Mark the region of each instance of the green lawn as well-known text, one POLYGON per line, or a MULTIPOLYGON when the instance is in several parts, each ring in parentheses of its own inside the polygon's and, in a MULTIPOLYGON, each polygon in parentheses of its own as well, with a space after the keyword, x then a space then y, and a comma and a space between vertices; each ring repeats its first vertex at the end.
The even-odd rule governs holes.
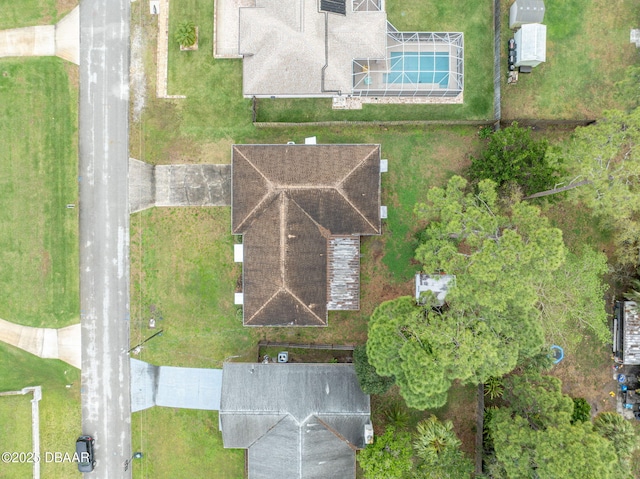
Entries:
MULTIPOLYGON (((426 191, 430 186, 441 184, 453 174, 459 173, 469 165, 469 154, 477 154, 482 146, 475 127, 437 127, 406 126, 400 127, 348 126, 343 128, 310 127, 289 129, 257 129, 253 134, 239 138, 240 142, 255 143, 295 141, 300 144, 306 136, 316 135, 319 143, 380 143, 382 147, 382 157, 389 159, 389 172, 382 175, 383 204, 388 205, 388 219, 384 221, 383 238, 385 242, 383 262, 389 273, 389 283, 402 283, 410 280, 419 266, 411 263, 415 246, 414 235, 418 228, 413 212, 414 205, 423 198, 426 191)), ((364 239, 365 246, 369 240, 364 239)))
POLYGON ((162 479, 189 478, 210 477, 218 479, 244 479, 244 450, 223 448, 221 434, 218 430, 218 413, 213 411, 182 410, 178 409, 157 407, 133 414, 132 419, 133 441, 133 450, 144 451, 144 458, 133 461, 133 477, 137 479, 162 479))
POLYGON ((372 121, 413 120, 488 120, 493 118, 493 63, 492 2, 488 0, 457 0, 446 2, 435 0, 388 0, 385 5, 389 20, 399 31, 464 32, 464 103, 460 105, 381 105, 364 104, 362 110, 331 110, 331 99, 260 99, 258 103, 258 121, 296 122, 353 120, 372 121))
POLYGON ((65 16, 70 10, 76 6, 78 2, 73 0, 25 0, 18 2, 10 0, 0 0, 0 11, 2 11, 2 15, 0 15, 0 29, 16 28, 37 25, 43 25, 55 23, 65 16))
POLYGON ((0 59, 0 195, 0 298, 0 318, 18 323, 36 326, 61 327, 78 321, 78 240, 77 209, 67 209, 65 205, 77 202, 77 90, 70 84, 63 60, 55 58, 40 58, 26 60, 0 59))
POLYGON ((508 8, 513 1, 502 0, 503 83, 502 90, 502 118, 573 119, 598 118, 605 109, 621 107, 615 99, 615 83, 623 78, 625 69, 639 60, 636 47, 629 42, 630 29, 638 26, 637 1, 621 0, 614 4, 606 0, 595 0, 588 2, 577 0, 549 0, 545 3, 546 9, 544 22, 547 26, 547 43, 546 62, 536 67, 530 75, 520 75, 517 85, 506 85, 506 68, 507 40, 513 36, 508 27, 508 8))
MULTIPOLYGON (((133 346, 156 332, 147 328, 149 318, 154 317, 164 334, 148 341, 138 358, 154 364, 190 367, 219 368, 224 359, 231 356, 242 356, 238 360, 255 361, 257 349, 254 330, 244 327, 233 303, 233 292, 241 270, 233 261, 233 239, 230 232, 230 208, 198 208, 152 209, 132 216, 131 225, 132 318, 131 339, 133 346)), ((133 449, 145 451, 144 460, 134 462, 134 478, 154 478, 199 477, 203 470, 215 472, 215 478, 243 478, 244 464, 243 451, 223 450, 215 412, 154 408, 133 415, 133 449)))
MULTIPOLYGON (((32 439, 31 428, 32 424, 31 405, 30 400, 34 396, 30 395, 8 396, 4 396, 0 397, 0 417, 4 419, 0 423, 0 437, 2 437, 2 452, 8 452, 27 453, 32 451, 32 439)), ((16 462, 14 463, 5 464, 0 465, 0 477, 8 479, 20 479, 31 476, 32 464, 24 462, 16 462)))
MULTIPOLYGON (((46 451, 52 452, 73 453, 75 440, 81 432, 80 371, 58 360, 45 360, 0 342, 0 391, 18 390, 30 386, 42 385, 42 398, 39 404, 40 418, 40 445, 42 453, 46 451)), ((4 434, 0 434, 0 444, 3 450, 8 450, 9 446, 22 447, 26 437, 28 443, 23 450, 31 450, 31 404, 25 400, 27 411, 4 408, 2 404, 5 398, 0 398, 0 432, 5 424, 10 426, 17 420, 23 421, 22 417, 23 413, 28 415, 28 429, 25 436, 19 438, 20 444, 8 443, 4 434)), ((75 463, 47 463, 43 461, 41 465, 41 478, 66 479, 72 477, 80 477, 75 463)), ((1 465, 0 470, 0 477, 30 477, 30 473, 19 475, 3 475, 6 465, 1 465)))
MULTIPOLYGON (((222 360, 229 356, 247 354, 254 345, 249 328, 244 328, 233 303, 235 286, 240 274, 239 266, 233 262, 233 240, 230 231, 230 208, 215 207, 211 208, 192 208, 152 209, 132 216, 131 266, 132 276, 131 310, 132 314, 131 343, 135 345, 156 332, 147 328, 150 316, 157 320, 157 329, 163 329, 163 335, 148 341, 139 358, 155 364, 191 367, 219 367, 222 360)), ((248 361, 256 355, 242 357, 248 361)))
POLYGON ((157 26, 157 17, 148 14, 148 7, 142 2, 132 3, 132 29, 142 28, 147 44, 153 47, 145 51, 145 70, 149 83, 147 88, 146 107, 140 123, 132 123, 130 140, 132 156, 154 163, 199 162, 221 163, 221 157, 229 154, 230 138, 251 127, 251 102, 242 98, 241 83, 241 62, 237 60, 214 60, 212 53, 213 45, 213 0, 200 1, 186 0, 170 4, 168 94, 186 95, 187 99, 175 100, 157 99, 155 95, 155 41, 157 26), (179 23, 185 20, 192 20, 199 28, 199 47, 198 51, 182 52, 172 37, 179 23))

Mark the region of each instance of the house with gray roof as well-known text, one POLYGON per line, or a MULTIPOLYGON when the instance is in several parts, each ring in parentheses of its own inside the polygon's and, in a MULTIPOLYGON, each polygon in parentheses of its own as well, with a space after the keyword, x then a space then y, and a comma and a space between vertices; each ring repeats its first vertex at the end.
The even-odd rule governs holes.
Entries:
POLYGON ((214 57, 219 58, 243 58, 243 93, 245 97, 332 97, 338 99, 357 97, 362 101, 386 97, 386 102, 405 101, 407 97, 422 98, 435 97, 439 103, 457 103, 462 102, 464 42, 461 32, 401 32, 388 22, 383 0, 216 0, 214 8, 214 57))
POLYGON ((365 446, 365 430, 370 431, 370 398, 360 389, 353 366, 349 364, 299 364, 224 363, 223 368, 221 402, 219 416, 219 424, 225 448, 247 449, 248 479, 355 479, 355 452, 365 446))
POLYGON ((328 310, 359 310, 360 236, 381 234, 380 145, 288 145, 233 145, 232 151, 232 234, 242 235, 242 285, 243 323, 247 326, 326 326, 328 310))

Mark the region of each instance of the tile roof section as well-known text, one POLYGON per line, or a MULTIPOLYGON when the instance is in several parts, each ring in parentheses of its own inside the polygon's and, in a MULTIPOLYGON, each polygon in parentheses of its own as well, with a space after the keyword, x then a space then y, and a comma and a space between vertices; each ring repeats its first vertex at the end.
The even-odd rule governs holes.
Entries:
POLYGON ((368 235, 380 233, 380 145, 234 145, 232 152, 232 233, 243 235, 244 251, 243 281, 244 289, 244 324, 256 326, 326 326, 327 308, 327 244, 332 235, 368 235))

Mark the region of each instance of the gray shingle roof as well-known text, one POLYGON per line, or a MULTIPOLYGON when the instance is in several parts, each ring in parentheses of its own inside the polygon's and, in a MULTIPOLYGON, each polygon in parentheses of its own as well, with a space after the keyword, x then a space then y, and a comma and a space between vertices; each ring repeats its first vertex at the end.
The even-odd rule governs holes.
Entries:
POLYGON ((338 364, 272 364, 224 363, 220 423, 225 447, 249 448, 249 479, 276 479, 355 478, 355 450, 364 446, 364 425, 370 422, 370 398, 361 391, 352 365, 338 364))
POLYGON ((257 0, 254 8, 241 8, 239 12, 239 32, 238 53, 243 56, 243 91, 245 96, 293 95, 298 96, 330 96, 335 93, 326 90, 340 90, 348 94, 352 89, 352 64, 354 58, 373 58, 384 59, 386 54, 386 15, 384 11, 354 12, 348 7, 345 15, 326 14, 318 10, 319 4, 317 0, 257 0), (323 91, 322 78, 324 65, 325 82, 323 91))

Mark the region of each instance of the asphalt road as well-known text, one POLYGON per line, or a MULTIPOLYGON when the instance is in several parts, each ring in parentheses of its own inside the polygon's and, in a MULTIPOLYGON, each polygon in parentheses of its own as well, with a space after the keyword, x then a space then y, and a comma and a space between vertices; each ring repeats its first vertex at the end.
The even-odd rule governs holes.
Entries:
POLYGON ((94 479, 125 479, 131 477, 131 468, 124 469, 131 457, 131 427, 129 371, 129 265, 128 148, 129 70, 129 32, 130 0, 81 0, 80 5, 80 79, 79 136, 80 295, 82 334, 82 431, 77 432, 95 437, 95 455, 97 463, 94 473, 86 475, 94 479))

